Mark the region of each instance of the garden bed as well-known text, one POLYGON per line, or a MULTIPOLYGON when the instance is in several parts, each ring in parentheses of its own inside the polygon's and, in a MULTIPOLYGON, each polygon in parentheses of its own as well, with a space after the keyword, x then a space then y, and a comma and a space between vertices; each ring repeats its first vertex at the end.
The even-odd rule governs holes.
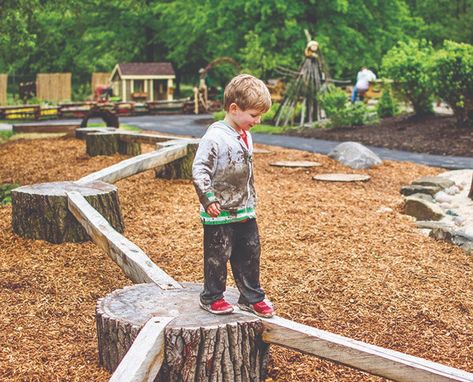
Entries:
POLYGON ((303 130, 290 130, 285 134, 335 141, 356 141, 368 145, 413 152, 446 155, 473 157, 473 129, 455 127, 455 117, 442 115, 435 115, 423 117, 417 117, 410 115, 404 115, 384 119, 375 125, 321 129, 308 128, 303 130))
MULTIPOLYGON (((259 145, 272 153, 255 155, 256 185, 259 197, 258 216, 263 248, 262 259, 262 284, 281 316, 325 330, 473 372, 473 352, 471 341, 473 334, 473 258, 454 245, 421 236, 411 218, 400 213, 401 202, 400 187, 423 175, 434 175, 442 170, 404 162, 387 161, 377 168, 358 172, 372 176, 367 183, 328 183, 311 180, 314 175, 327 172, 353 172, 325 156, 259 145), (317 161, 323 165, 309 170, 271 167, 269 163, 284 160, 317 161)), ((26 240, 13 234, 11 228, 11 206, 0 207, 0 344, 0 381, 107 381, 110 375, 99 367, 94 313, 97 299, 130 283, 115 264, 92 243, 56 245, 41 241, 26 240)), ((178 281, 202 282, 202 229, 197 216, 198 204, 192 182, 155 179, 153 170, 117 182, 125 224, 125 236, 142 248, 157 264, 178 281)), ((41 182, 74 180, 124 159, 123 155, 87 157, 84 142, 69 137, 43 140, 17 140, 0 145, 0 183, 17 183, 22 185, 41 182)), ((269 376, 278 381, 378 381, 382 379, 273 346, 269 376)))

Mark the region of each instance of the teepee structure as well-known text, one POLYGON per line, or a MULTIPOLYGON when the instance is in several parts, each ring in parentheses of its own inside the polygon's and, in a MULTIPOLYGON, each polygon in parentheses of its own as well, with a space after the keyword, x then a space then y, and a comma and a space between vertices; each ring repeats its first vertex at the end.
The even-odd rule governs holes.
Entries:
POLYGON ((275 122, 276 126, 286 126, 289 124, 294 124, 294 118, 296 107, 301 103, 300 126, 310 124, 321 119, 321 110, 317 100, 317 96, 322 90, 324 85, 329 79, 329 73, 324 61, 317 41, 311 39, 310 33, 306 29, 307 44, 304 53, 304 60, 298 71, 294 71, 283 68, 278 69, 284 74, 293 77, 289 85, 285 96, 275 116, 275 122))

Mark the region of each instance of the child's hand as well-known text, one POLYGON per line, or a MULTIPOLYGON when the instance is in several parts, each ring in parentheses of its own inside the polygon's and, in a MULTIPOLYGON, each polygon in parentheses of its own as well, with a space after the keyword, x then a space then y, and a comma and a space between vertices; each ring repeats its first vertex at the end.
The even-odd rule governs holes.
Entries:
POLYGON ((221 212, 221 208, 219 203, 218 202, 214 202, 207 207, 206 212, 209 215, 214 218, 218 216, 221 212))

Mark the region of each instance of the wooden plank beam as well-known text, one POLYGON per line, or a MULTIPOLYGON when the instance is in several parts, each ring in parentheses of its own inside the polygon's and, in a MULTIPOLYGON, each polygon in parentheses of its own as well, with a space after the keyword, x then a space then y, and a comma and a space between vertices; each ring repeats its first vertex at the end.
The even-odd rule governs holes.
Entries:
POLYGON ((156 143, 156 149, 158 149, 171 146, 178 144, 199 144, 200 140, 199 138, 185 138, 173 139, 173 137, 168 137, 173 140, 169 140, 156 143))
POLYGON ((262 319, 266 328, 262 336, 265 342, 278 345, 312 355, 395 381, 406 382, 441 382, 452 381, 473 382, 473 374, 467 372, 423 359, 358 341, 275 316, 270 319, 262 319))
POLYGON ((176 160, 184 157, 187 153, 187 145, 182 144, 164 148, 157 151, 136 156, 118 163, 109 167, 88 175, 78 180, 77 183, 82 184, 88 183, 100 180, 105 182, 112 183, 125 178, 147 170, 162 166, 176 160))
POLYGON ((181 285, 161 269, 137 246, 125 237, 116 231, 100 213, 92 207, 82 195, 75 191, 67 192, 68 204, 68 208, 74 216, 84 228, 93 241, 97 245, 116 262, 123 271, 127 277, 131 279, 134 283, 154 283, 163 289, 182 289, 181 285))
POLYGON ((153 382, 155 379, 163 363, 165 346, 165 328, 175 317, 153 317, 143 327, 128 351, 109 380, 111 382, 153 382))
POLYGON ((127 132, 121 131, 115 133, 118 134, 118 139, 126 142, 137 143, 144 143, 153 144, 159 142, 167 141, 172 140, 174 141, 180 139, 175 136, 166 136, 154 134, 141 133, 127 132))

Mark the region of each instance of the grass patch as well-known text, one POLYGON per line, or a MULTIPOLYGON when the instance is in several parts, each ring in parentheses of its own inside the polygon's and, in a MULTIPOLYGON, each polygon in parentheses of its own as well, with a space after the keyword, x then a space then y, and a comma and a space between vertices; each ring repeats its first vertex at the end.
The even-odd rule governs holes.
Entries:
POLYGON ((0 205, 6 205, 11 204, 12 200, 11 195, 11 191, 20 186, 17 184, 12 184, 6 183, 8 184, 1 184, 0 187, 0 205))
POLYGON ((297 128, 298 127, 277 126, 265 124, 255 125, 251 130, 251 133, 255 133, 274 134, 283 134, 289 130, 292 130, 297 128))
MULTIPOLYGON (((141 131, 141 129, 135 126, 130 125, 126 124, 120 124, 120 128, 121 130, 132 131, 141 131)), ((95 128, 105 128, 106 126, 107 125, 103 122, 97 122, 93 123, 88 123, 88 127, 95 128)))
POLYGON ((0 131, 0 143, 2 143, 7 141, 13 136, 13 132, 11 131, 0 131))

